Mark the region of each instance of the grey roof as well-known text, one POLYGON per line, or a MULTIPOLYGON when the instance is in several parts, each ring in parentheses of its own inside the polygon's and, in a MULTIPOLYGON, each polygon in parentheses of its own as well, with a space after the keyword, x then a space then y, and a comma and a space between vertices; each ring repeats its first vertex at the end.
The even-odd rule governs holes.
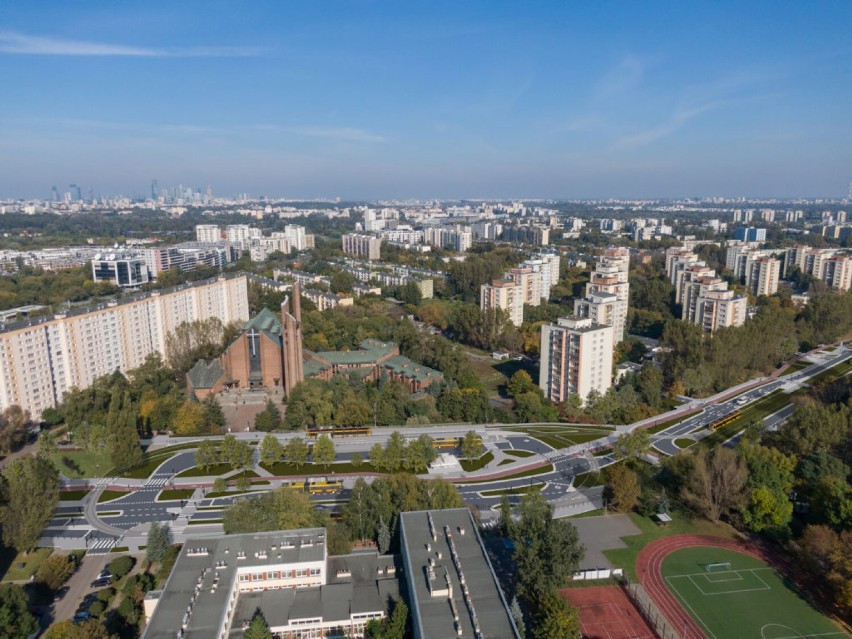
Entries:
POLYGON ((399 596, 399 587, 396 572, 386 570, 388 566, 397 566, 400 558, 371 552, 361 552, 341 556, 329 557, 327 564, 328 584, 314 588, 286 589, 243 593, 239 596, 230 637, 237 639, 243 636, 242 625, 253 617, 257 609, 261 610, 271 629, 285 627, 293 620, 322 618, 324 622, 340 622, 343 626, 353 614, 386 611, 390 600, 399 596), (339 571, 349 571, 352 576, 338 576, 339 571))
POLYGON ((184 639, 206 639, 216 636, 224 618, 228 598, 235 585, 237 568, 271 565, 271 564, 319 561, 325 557, 325 528, 313 528, 284 531, 192 539, 186 541, 143 636, 147 639, 175 639, 190 605, 191 609, 184 635, 184 639), (204 548, 207 553, 197 552, 204 548), (266 557, 259 556, 263 550, 266 557), (191 603, 194 594, 197 600, 191 603))
POLYGON ((202 359, 197 362, 187 374, 188 380, 193 388, 204 389, 212 388, 225 372, 219 361, 215 359, 208 361, 202 359))
POLYGON ((483 637, 487 639, 518 639, 518 635, 471 515, 466 508, 432 511, 403 512, 400 516, 400 527, 409 597, 413 611, 414 639, 444 639, 457 636, 451 606, 447 595, 432 596, 429 586, 428 566, 431 558, 435 561, 434 570, 438 585, 443 585, 447 574, 452 585, 452 598, 459 617, 463 637, 474 637, 474 610, 483 637), (472 609, 465 600, 459 567, 464 576, 465 584, 469 591, 472 609), (454 562, 450 547, 450 534, 460 562, 454 562))

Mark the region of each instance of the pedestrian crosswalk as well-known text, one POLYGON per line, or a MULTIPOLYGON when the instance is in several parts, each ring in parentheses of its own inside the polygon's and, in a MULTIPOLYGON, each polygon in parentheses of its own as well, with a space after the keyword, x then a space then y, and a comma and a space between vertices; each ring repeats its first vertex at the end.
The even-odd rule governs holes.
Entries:
POLYGON ((89 541, 88 552, 90 555, 97 554, 105 554, 111 551, 116 545, 118 539, 111 537, 98 537, 89 541))
POLYGON ((147 480, 144 485, 145 488, 153 487, 157 487, 164 486, 169 480, 169 476, 163 477, 156 477, 156 476, 147 480))

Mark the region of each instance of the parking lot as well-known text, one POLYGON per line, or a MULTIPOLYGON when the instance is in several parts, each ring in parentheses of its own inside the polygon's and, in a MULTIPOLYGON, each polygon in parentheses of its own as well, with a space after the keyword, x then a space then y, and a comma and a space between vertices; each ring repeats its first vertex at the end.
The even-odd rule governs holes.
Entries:
POLYGON ((84 556, 79 568, 72 576, 67 583, 69 590, 65 596, 58 602, 53 605, 52 623, 73 618, 79 604, 87 594, 96 590, 89 585, 116 555, 104 554, 100 555, 84 556))

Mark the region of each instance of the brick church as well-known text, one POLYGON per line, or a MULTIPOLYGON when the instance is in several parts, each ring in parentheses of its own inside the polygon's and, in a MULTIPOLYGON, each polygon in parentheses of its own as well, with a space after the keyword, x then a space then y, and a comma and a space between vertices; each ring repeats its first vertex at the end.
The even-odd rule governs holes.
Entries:
POLYGON ((208 361, 201 360, 187 373, 188 389, 199 400, 227 389, 264 389, 283 388, 286 397, 295 385, 307 377, 327 380, 338 374, 353 375, 368 381, 394 380, 404 384, 415 394, 426 390, 434 383, 443 381, 442 373, 401 356, 397 344, 371 339, 361 341, 359 350, 345 351, 312 352, 302 347, 300 295, 299 285, 294 283, 291 295, 281 303, 281 320, 271 311, 265 308, 245 324, 240 333, 220 358, 208 361))

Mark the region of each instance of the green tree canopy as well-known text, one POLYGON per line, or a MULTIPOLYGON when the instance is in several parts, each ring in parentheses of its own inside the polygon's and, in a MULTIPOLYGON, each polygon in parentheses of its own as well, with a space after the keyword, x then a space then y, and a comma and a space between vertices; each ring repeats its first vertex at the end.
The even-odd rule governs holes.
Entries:
POLYGON ((2 525, 3 539, 6 544, 26 553, 35 548, 42 531, 50 518, 59 498, 59 473, 50 461, 40 455, 22 457, 11 462, 4 470, 0 503, 0 521, 2 525))

